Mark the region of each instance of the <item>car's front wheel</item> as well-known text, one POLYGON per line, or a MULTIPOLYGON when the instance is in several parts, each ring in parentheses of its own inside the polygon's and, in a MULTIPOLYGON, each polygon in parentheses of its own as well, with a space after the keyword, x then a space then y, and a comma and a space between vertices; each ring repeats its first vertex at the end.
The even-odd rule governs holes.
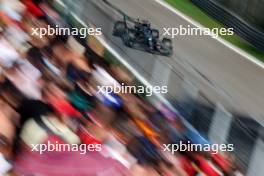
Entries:
POLYGON ((165 38, 163 38, 162 41, 162 45, 161 49, 163 53, 164 54, 168 56, 172 54, 173 50, 172 42, 171 39, 165 38))

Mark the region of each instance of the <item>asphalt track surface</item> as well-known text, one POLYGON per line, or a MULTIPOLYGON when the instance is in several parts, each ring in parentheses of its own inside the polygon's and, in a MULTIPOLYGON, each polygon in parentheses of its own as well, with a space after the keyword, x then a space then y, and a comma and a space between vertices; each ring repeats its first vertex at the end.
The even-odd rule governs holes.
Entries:
MULTIPOLYGON (((170 58, 154 55, 128 48, 124 46, 120 39, 112 36, 112 31, 114 22, 123 18, 100 0, 89 0, 84 2, 84 5, 76 11, 85 22, 91 21, 96 27, 101 27, 105 36, 105 40, 147 79, 151 79, 151 71, 155 66, 155 62, 158 61, 171 68, 185 79, 190 81, 204 93, 208 98, 214 102, 221 102, 227 109, 234 110, 248 114, 263 124, 264 120, 264 69, 251 62, 229 48, 209 36, 178 36, 173 39, 174 54, 170 58)), ((137 18, 146 19, 150 21, 153 27, 160 29, 162 32, 162 27, 174 27, 192 25, 181 17, 165 8, 153 0, 111 0, 109 1, 124 11, 130 16, 137 18)), ((173 82, 169 81, 169 87, 175 87, 179 86, 177 81, 173 82)), ((173 95, 173 89, 169 88, 171 94, 173 95)))

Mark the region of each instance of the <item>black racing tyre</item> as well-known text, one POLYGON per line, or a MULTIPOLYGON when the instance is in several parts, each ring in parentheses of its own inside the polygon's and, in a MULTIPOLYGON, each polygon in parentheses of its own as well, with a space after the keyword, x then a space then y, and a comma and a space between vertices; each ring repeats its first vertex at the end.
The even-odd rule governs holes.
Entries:
POLYGON ((152 34, 153 38, 158 39, 159 37, 159 31, 156 29, 152 29, 152 34))
POLYGON ((133 47, 135 43, 135 37, 136 39, 135 34, 133 31, 129 30, 127 30, 127 31, 124 35, 123 33, 123 37, 122 37, 125 44, 126 45, 129 47, 133 47))
POLYGON ((126 23, 122 21, 117 21, 114 26, 113 35, 116 36, 122 36, 126 31, 127 30, 126 23))
POLYGON ((163 46, 167 48, 172 49, 172 43, 171 39, 165 38, 163 38, 162 41, 163 46))
POLYGON ((173 52, 173 48, 171 39, 165 38, 163 38, 162 41, 162 50, 163 52, 162 53, 167 56, 173 55, 172 54, 173 52))

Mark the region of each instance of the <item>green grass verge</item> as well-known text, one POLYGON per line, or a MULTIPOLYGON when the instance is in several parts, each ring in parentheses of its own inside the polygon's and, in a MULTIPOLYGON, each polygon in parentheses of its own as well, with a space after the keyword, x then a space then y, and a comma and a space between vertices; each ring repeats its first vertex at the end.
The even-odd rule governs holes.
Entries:
MULTIPOLYGON (((168 3, 186 15, 190 17, 204 26, 210 28, 210 29, 215 28, 219 28, 224 27, 224 26, 209 16, 198 7, 193 4, 190 0, 166 0, 167 4, 168 3)), ((264 62, 264 52, 256 48, 238 36, 236 35, 231 36, 225 35, 226 36, 221 36, 221 37, 243 50, 252 55, 263 62, 264 62)))

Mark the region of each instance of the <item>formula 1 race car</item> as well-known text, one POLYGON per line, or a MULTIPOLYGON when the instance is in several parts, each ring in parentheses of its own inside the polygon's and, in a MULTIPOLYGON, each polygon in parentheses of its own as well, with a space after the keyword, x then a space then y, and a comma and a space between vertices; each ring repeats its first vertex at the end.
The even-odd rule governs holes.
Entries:
POLYGON ((171 40, 167 38, 163 38, 161 41, 159 38, 159 31, 156 29, 151 28, 151 24, 146 21, 138 21, 140 20, 135 21, 134 26, 135 27, 129 27, 126 21, 126 20, 122 21, 117 21, 114 26, 114 28, 113 35, 121 38, 124 44, 129 47, 141 50, 147 51, 154 54, 158 54, 166 56, 170 56, 172 53, 172 44, 171 40))
POLYGON ((115 22, 113 31, 113 35, 121 38, 123 42, 126 46, 140 50, 146 51, 151 53, 166 56, 171 56, 173 51, 172 43, 171 39, 166 38, 160 39, 159 36, 159 32, 157 29, 151 28, 151 24, 147 21, 143 20, 144 21, 140 21, 139 19, 136 20, 126 15, 126 14, 116 7, 108 2, 107 0, 103 0, 104 2, 113 8, 121 14, 123 15, 123 21, 119 21, 115 22))

